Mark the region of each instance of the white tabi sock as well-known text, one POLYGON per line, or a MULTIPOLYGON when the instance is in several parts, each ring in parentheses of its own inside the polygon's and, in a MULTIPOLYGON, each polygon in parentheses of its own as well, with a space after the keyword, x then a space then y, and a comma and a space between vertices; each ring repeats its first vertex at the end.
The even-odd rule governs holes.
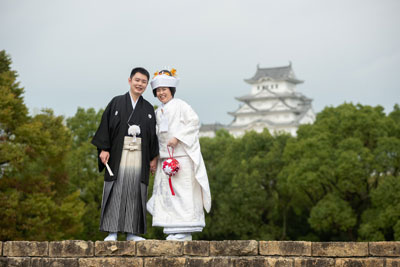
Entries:
POLYGON ((103 240, 106 241, 116 241, 117 239, 117 234, 116 232, 112 232, 103 240))
POLYGON ((173 240, 175 236, 175 234, 171 234, 167 236, 166 239, 167 240, 173 240))
POLYGON ((145 238, 131 234, 132 233, 128 233, 126 239, 128 241, 137 241, 146 240, 145 238))
POLYGON ((179 234, 173 234, 172 236, 172 234, 167 237, 167 240, 184 241, 188 241, 192 240, 192 235, 189 233, 181 233, 179 234))

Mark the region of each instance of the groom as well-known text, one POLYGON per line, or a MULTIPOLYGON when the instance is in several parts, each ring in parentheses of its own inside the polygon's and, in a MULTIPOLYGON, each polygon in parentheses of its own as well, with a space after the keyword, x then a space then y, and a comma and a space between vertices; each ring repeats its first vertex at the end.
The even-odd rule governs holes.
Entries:
POLYGON ((128 80, 130 89, 126 94, 114 97, 104 111, 99 127, 92 140, 92 144, 96 146, 99 154, 99 171, 105 170, 100 223, 100 230, 109 233, 104 241, 116 241, 118 232, 127 234, 127 240, 132 241, 144 240, 138 235, 146 233, 146 212, 147 190, 150 168, 155 169, 158 153, 158 142, 156 134, 156 125, 154 109, 152 105, 142 97, 148 83, 150 75, 146 69, 138 67, 133 69, 128 80))

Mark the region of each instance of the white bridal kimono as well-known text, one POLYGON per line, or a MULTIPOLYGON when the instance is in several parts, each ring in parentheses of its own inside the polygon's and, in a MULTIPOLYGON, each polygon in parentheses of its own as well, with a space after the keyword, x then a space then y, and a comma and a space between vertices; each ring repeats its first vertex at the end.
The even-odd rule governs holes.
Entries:
POLYGON ((198 133, 199 135, 199 118, 192 108, 182 100, 173 98, 167 103, 159 107, 156 111, 156 118, 157 124, 156 131, 158 136, 160 157, 156 171, 152 197, 147 204, 147 209, 153 215, 152 226, 164 227, 164 233, 168 234, 181 233, 201 232, 205 225, 204 212, 203 207, 208 213, 211 208, 211 196, 207 174, 203 159, 201 154, 198 133), (169 184, 169 176, 164 173, 162 169, 162 162, 169 157, 167 147, 167 143, 173 136, 179 140, 178 145, 175 147, 173 155, 180 163, 180 169, 176 175, 172 176, 171 180, 175 196, 171 192, 169 184))

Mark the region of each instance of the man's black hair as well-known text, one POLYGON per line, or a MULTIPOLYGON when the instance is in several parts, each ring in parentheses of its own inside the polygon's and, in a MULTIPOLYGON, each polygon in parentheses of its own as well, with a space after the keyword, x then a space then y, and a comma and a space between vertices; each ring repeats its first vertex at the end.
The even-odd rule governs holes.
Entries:
POLYGON ((137 68, 132 69, 130 76, 131 80, 132 78, 136 73, 140 73, 146 76, 149 82, 150 78, 150 76, 149 72, 145 69, 141 67, 137 67, 137 68))

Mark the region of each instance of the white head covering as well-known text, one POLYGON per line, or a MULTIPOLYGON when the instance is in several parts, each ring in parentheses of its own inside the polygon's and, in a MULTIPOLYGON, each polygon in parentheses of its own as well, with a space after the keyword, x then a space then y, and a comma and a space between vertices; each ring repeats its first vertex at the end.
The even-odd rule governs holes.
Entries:
POLYGON ((176 70, 175 69, 171 69, 171 71, 164 71, 156 72, 154 77, 153 78, 150 83, 153 90, 159 87, 172 87, 176 88, 178 86, 179 82, 179 78, 177 78, 175 74, 176 72, 176 70))

